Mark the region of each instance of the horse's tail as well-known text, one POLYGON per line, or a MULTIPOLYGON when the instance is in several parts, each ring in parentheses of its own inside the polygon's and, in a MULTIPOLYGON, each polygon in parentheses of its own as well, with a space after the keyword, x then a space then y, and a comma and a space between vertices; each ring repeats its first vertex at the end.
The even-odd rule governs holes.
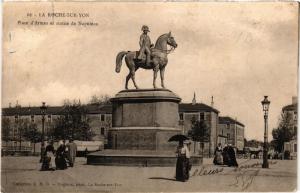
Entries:
POLYGON ((119 52, 116 58, 116 68, 115 70, 118 74, 120 72, 122 64, 122 61, 123 57, 130 51, 121 51, 123 52, 119 52))

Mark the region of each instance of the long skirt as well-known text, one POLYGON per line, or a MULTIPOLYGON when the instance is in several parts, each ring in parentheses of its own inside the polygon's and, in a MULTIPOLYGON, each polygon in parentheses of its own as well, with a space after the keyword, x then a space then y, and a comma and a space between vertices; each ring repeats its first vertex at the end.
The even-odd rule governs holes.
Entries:
POLYGON ((57 156, 55 159, 56 169, 61 170, 63 170, 67 168, 67 164, 65 159, 64 156, 57 156))
POLYGON ((223 163, 224 165, 228 165, 230 161, 230 160, 229 156, 227 152, 223 152, 222 157, 223 155, 223 163))
POLYGON ((227 165, 230 167, 232 166, 237 167, 238 167, 238 162, 237 164, 236 157, 233 155, 229 156, 230 158, 227 165))
POLYGON ((184 156, 180 156, 177 158, 176 169, 176 180, 180 181, 184 181, 183 182, 189 179, 189 160, 184 156))
POLYGON ((54 158, 55 160, 53 153, 51 152, 47 152, 45 156, 43 158, 42 162, 42 166, 41 170, 45 171, 48 170, 53 170, 55 166, 54 158))
POLYGON ((223 161, 222 163, 222 153, 220 151, 216 151, 216 152, 213 162, 215 165, 222 165, 223 161))

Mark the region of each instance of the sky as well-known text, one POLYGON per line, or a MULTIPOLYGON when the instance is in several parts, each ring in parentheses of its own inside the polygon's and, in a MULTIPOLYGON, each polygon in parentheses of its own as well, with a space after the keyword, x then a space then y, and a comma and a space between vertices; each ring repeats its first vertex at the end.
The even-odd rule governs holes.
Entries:
MULTIPOLYGON (((120 51, 135 50, 140 49, 138 43, 142 25, 148 25, 150 29, 150 37, 153 43, 159 35, 171 31, 178 45, 174 52, 168 55, 168 64, 165 71, 165 86, 181 97, 183 102, 191 102, 195 91, 197 101, 210 105, 212 95, 214 99, 214 107, 220 111, 219 116, 230 116, 245 124, 245 138, 263 140, 263 115, 261 103, 264 95, 268 95, 271 102, 269 116, 269 134, 271 138, 271 130, 277 126, 282 107, 292 103, 292 96, 297 96, 298 46, 298 2, 255 2, 226 2, 197 2, 182 3, 166 2, 139 3, 95 2, 51 2, 36 2, 32 3, 12 2, 6 2, 4 5, 2 85, 2 106, 15 105, 16 101, 23 106, 39 106, 43 100, 50 106, 61 105, 64 99, 79 99, 84 103, 88 102, 92 95, 99 95, 106 94, 113 96, 124 88, 125 80, 128 70, 124 61, 120 74, 115 73, 115 64, 116 56, 120 51), (18 21, 32 21, 97 22, 98 26, 43 26, 19 25, 18 21), (89 17, 85 18, 73 17, 50 18, 46 17, 27 17, 27 13, 37 14, 50 12, 63 13, 88 13, 89 17)), ((152 88, 153 71, 139 70, 136 73, 136 81, 140 88, 152 88)), ((133 88, 131 80, 128 87, 133 88)), ((160 85, 159 77, 156 85, 160 85)))

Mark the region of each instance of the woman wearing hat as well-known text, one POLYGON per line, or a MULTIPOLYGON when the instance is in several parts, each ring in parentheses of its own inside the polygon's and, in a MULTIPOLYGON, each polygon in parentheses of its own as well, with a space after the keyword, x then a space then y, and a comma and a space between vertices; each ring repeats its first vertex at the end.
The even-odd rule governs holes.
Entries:
POLYGON ((45 149, 43 156, 42 168, 41 169, 42 171, 49 170, 55 170, 55 161, 54 163, 55 157, 54 159, 55 150, 53 145, 53 141, 51 140, 49 140, 48 144, 45 149))
POLYGON ((58 169, 63 170, 67 168, 66 159, 66 147, 63 141, 61 139, 59 142, 59 147, 57 148, 55 161, 56 165, 56 169, 58 169))
POLYGON ((218 145, 215 150, 214 154, 214 158, 213 163, 216 165, 221 165, 223 164, 222 160, 222 156, 223 150, 221 144, 222 143, 218 143, 218 145))
POLYGON ((182 142, 184 141, 179 141, 179 145, 178 145, 176 153, 177 153, 176 173, 176 180, 184 182, 185 181, 189 179, 189 173, 190 163, 189 165, 190 152, 187 145, 189 143, 188 141, 182 142))

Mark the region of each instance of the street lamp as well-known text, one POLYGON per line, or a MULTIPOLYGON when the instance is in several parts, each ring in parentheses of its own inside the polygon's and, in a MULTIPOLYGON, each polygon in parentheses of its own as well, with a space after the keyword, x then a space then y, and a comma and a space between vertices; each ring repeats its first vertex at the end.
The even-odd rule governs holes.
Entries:
POLYGON ((268 135, 267 137, 268 131, 268 114, 270 102, 268 99, 268 96, 264 96, 264 100, 261 102, 263 107, 264 115, 264 137, 263 154, 263 161, 262 168, 269 168, 267 153, 268 153, 268 135))
POLYGON ((42 116, 42 129, 41 144, 41 158, 40 162, 41 162, 43 158, 43 154, 45 150, 44 137, 44 132, 45 116, 46 110, 47 108, 45 104, 47 103, 43 102, 42 101, 42 106, 40 108, 42 116))

